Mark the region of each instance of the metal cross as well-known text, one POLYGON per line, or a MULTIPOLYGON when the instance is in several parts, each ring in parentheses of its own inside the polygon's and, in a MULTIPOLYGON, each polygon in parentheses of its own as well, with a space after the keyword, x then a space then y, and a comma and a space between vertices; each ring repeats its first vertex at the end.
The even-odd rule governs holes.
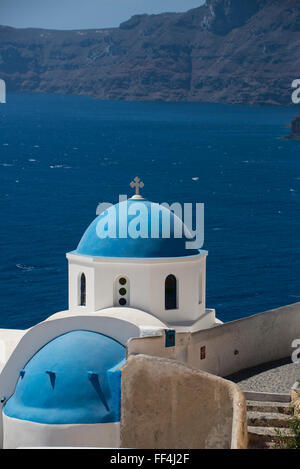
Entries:
POLYGON ((136 196, 140 196, 140 194, 139 190, 144 187, 144 183, 141 181, 139 177, 135 177, 133 181, 130 183, 130 187, 133 188, 135 188, 136 192, 135 194, 136 196))

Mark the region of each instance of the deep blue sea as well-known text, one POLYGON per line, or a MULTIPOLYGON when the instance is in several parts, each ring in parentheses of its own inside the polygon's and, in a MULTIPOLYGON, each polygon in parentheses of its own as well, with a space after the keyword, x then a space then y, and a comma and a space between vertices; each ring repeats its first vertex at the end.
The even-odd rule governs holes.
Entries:
POLYGON ((264 311, 268 309, 300 301, 300 142, 280 139, 290 131, 285 127, 297 112, 297 108, 259 107, 189 103, 137 103, 101 101, 79 96, 39 95, 8 95, 7 104, 0 104, 0 262, 0 328, 26 328, 67 307, 67 264, 65 253, 75 249, 85 229, 93 219, 98 202, 117 202, 119 194, 132 194, 129 183, 138 174, 146 184, 143 193, 149 200, 160 202, 205 202, 205 248, 209 251, 207 273, 207 306, 215 308, 220 319, 227 321, 264 311))

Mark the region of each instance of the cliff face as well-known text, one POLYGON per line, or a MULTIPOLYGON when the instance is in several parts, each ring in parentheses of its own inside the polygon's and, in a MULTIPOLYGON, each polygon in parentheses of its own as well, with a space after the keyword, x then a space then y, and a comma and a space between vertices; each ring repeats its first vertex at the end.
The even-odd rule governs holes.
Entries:
POLYGON ((291 134, 287 137, 285 138, 294 139, 300 139, 300 110, 298 113, 292 121, 291 124, 291 134))
POLYGON ((135 16, 118 28, 101 30, 61 31, 0 27, 0 78, 6 80, 8 91, 85 94, 105 99, 198 101, 255 104, 291 104, 291 81, 299 76, 300 15, 299 0, 208 0, 205 5, 185 13, 135 16))

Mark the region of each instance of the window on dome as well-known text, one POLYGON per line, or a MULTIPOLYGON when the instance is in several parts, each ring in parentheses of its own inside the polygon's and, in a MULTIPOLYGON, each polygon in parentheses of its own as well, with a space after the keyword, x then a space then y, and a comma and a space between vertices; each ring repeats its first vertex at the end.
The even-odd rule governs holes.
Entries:
POLYGON ((165 309, 168 310, 177 309, 177 280, 175 276, 174 275, 170 275, 166 278, 165 283, 165 309))
POLYGON ((82 273, 80 277, 80 306, 86 306, 86 277, 84 273, 82 273))

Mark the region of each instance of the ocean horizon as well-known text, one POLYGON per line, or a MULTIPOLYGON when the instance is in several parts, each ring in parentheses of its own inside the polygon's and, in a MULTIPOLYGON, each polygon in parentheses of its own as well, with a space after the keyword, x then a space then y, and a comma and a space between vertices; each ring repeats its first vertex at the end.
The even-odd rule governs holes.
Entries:
POLYGON ((205 248, 210 252, 207 261, 207 307, 216 309, 217 317, 226 322, 296 302, 300 300, 300 227, 299 212, 300 190, 300 142, 282 139, 290 132, 287 126, 297 111, 296 107, 253 106, 198 103, 103 101, 81 96, 27 94, 7 94, 7 104, 0 104, 0 209, 2 224, 0 234, 1 272, 0 328, 28 328, 58 311, 67 309, 67 262, 64 254, 76 248, 86 228, 96 215, 98 202, 116 203, 120 194, 133 195, 129 183, 137 175, 146 183, 142 194, 153 202, 201 202, 205 204, 205 248))

